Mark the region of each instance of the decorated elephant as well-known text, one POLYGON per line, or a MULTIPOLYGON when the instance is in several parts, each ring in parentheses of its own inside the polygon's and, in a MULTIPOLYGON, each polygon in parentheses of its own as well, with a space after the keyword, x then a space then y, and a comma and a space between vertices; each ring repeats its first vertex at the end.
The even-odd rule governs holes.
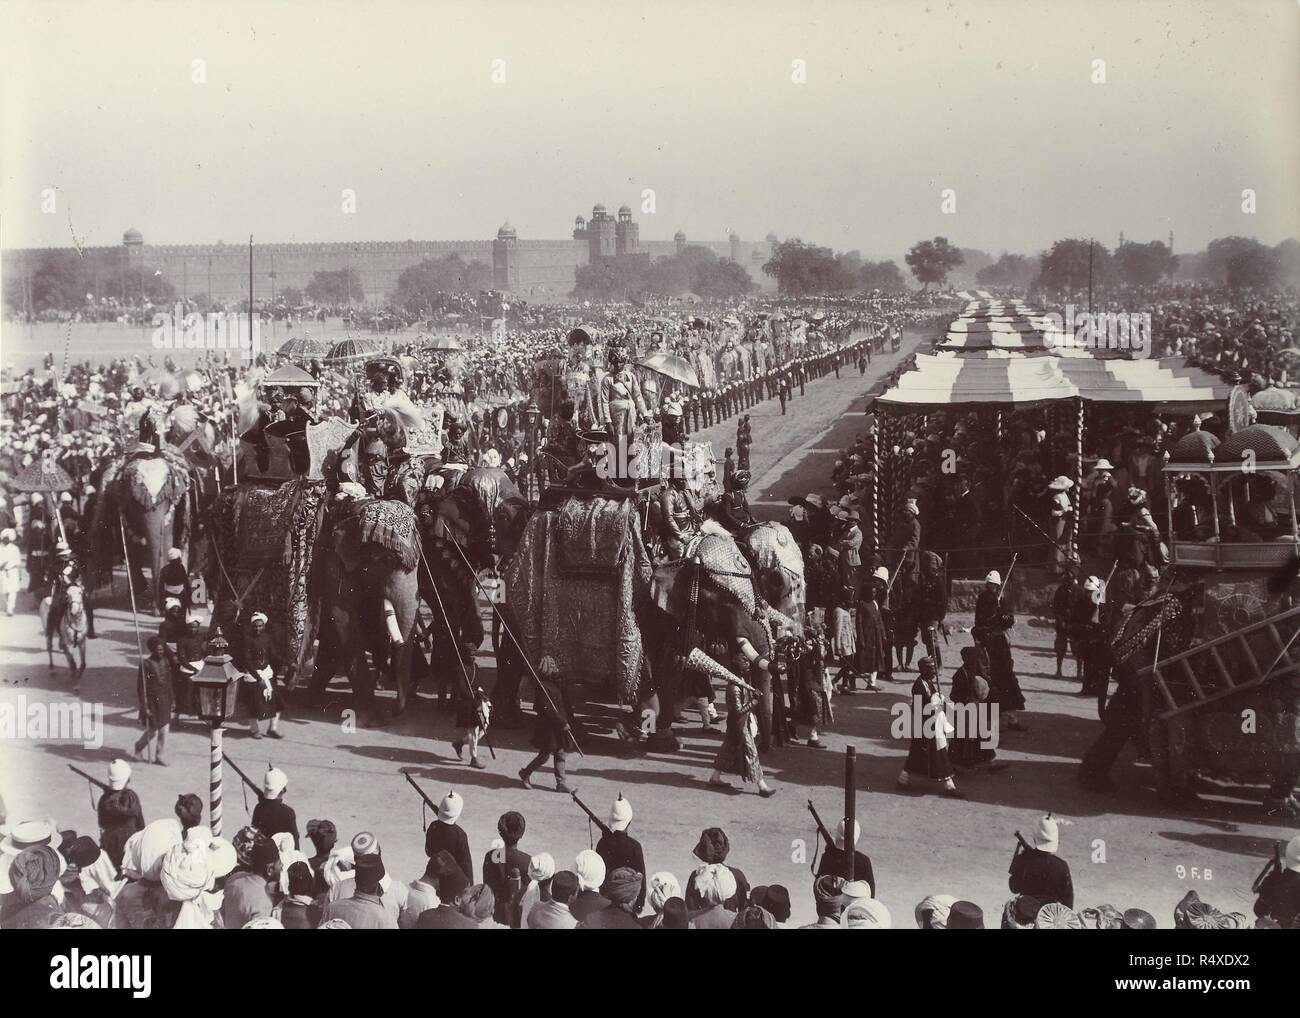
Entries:
POLYGON ((528 503, 515 484, 500 466, 479 466, 460 472, 439 491, 421 502, 418 506, 422 530, 426 536, 453 541, 461 547, 475 571, 496 567, 499 560, 513 555, 528 515, 528 503))
MULTIPOLYGON (((176 447, 164 444, 159 452, 139 452, 108 462, 98 479, 98 489, 87 546, 90 552, 85 564, 88 592, 98 589, 111 577, 113 565, 123 544, 123 527, 131 560, 129 564, 133 577, 142 577, 141 565, 150 567, 152 598, 156 613, 162 615, 164 597, 159 577, 170 547, 180 547, 184 552, 197 537, 204 494, 190 464, 176 447)), ((144 608, 143 590, 135 590, 138 606, 144 608)))
POLYGON ((302 479, 271 488, 247 486, 225 490, 214 507, 212 553, 206 575, 216 600, 215 622, 228 634, 238 661, 243 622, 255 611, 266 613, 276 655, 285 663, 293 684, 304 675, 312 691, 320 695, 340 668, 348 673, 358 703, 369 714, 375 686, 363 653, 369 649, 375 661, 390 664, 397 693, 396 714, 404 711, 410 690, 412 642, 417 616, 420 543, 414 510, 400 501, 356 497, 357 485, 345 483, 330 502, 325 482, 302 479), (312 655, 318 634, 321 643, 312 655))
POLYGON ((538 512, 528 522, 518 551, 504 569, 507 597, 524 653, 534 662, 549 654, 568 678, 609 687, 620 703, 637 707, 642 732, 672 746, 671 728, 685 668, 722 679, 750 681, 766 695, 761 709, 765 740, 773 722, 770 664, 777 634, 794 628, 795 622, 765 602, 747 558, 728 533, 708 534, 699 541, 690 557, 653 568, 643 537, 635 499, 570 498, 554 510, 538 512), (744 652, 752 667, 750 677, 737 677, 706 652, 715 644, 744 652))

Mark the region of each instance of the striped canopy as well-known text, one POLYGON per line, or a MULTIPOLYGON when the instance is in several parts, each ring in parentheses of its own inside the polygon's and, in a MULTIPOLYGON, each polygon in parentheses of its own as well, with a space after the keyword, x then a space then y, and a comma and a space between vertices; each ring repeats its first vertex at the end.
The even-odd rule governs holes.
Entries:
POLYGON ((1159 404, 1164 410, 1188 412, 1221 409, 1232 387, 1204 370, 1189 366, 1180 358, 1146 359, 1096 358, 1088 351, 1062 351, 1059 355, 1028 357, 997 350, 959 355, 949 351, 918 355, 915 367, 901 375, 896 385, 877 399, 887 407, 912 410, 977 405, 1026 408, 1057 400, 1081 397, 1088 402, 1159 404))
POLYGON ((1008 350, 1029 353, 1047 350, 1044 335, 1046 324, 1040 310, 1020 300, 973 300, 968 303, 961 313, 951 324, 945 337, 936 347, 941 350, 1008 350))

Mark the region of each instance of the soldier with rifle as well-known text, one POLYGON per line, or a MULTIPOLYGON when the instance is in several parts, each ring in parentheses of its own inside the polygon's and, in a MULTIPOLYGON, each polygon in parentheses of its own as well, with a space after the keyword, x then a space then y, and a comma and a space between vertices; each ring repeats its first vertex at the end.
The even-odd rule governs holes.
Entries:
MULTIPOLYGON (((838 826, 838 837, 833 839, 809 799, 808 808, 813 817, 820 835, 825 842, 825 850, 816 871, 816 877, 831 875, 847 880, 851 878, 846 843, 847 823, 842 818, 838 826)), ((872 897, 877 897, 877 889, 870 857, 855 848, 853 854, 852 880, 865 880, 872 888, 872 897)), ((854 819, 854 846, 860 844, 860 824, 854 819)))
POLYGON ((1059 844, 1059 825, 1050 813, 1038 820, 1033 833, 1033 846, 1029 845, 1017 830, 1016 835, 1018 844, 1009 868, 1009 888, 1013 893, 1031 896, 1043 904, 1058 902, 1069 908, 1074 908, 1074 892, 1068 863, 1057 855, 1059 844))
MULTIPOLYGON (((571 793, 574 800, 601 829, 602 835, 594 850, 606 863, 607 885, 614 873, 621 869, 631 869, 640 875, 640 887, 635 902, 637 914, 644 906, 647 889, 647 876, 643 850, 639 842, 630 836, 628 830, 634 815, 631 803, 620 794, 611 807, 608 824, 601 824, 575 794, 571 793)), ((607 887, 602 885, 601 893, 606 895, 607 887)))
POLYGON ((1288 841, 1284 856, 1275 842, 1272 858, 1251 887, 1258 896, 1254 909, 1255 916, 1272 918, 1282 929, 1300 929, 1300 834, 1288 841))
MULTIPOLYGON (((1025 707, 1025 701, 1015 673, 1007 632, 1015 623, 1014 616, 1002 606, 1006 583, 996 569, 987 574, 984 589, 977 598, 972 636, 977 646, 985 650, 989 658, 989 681, 992 688, 992 700, 998 703, 1007 731, 1027 731, 1015 715, 1025 707)), ((1017 560, 1014 555, 1006 577, 1008 582, 1017 560)))

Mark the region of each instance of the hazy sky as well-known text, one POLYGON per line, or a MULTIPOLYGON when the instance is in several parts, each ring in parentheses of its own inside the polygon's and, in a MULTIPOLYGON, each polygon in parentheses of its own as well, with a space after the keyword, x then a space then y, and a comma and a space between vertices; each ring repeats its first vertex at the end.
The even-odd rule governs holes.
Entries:
POLYGON ((679 227, 695 238, 795 236, 839 248, 895 257, 918 238, 941 233, 963 246, 1031 252, 1064 235, 1163 240, 1172 228, 1177 251, 1199 249, 1212 237, 1239 232, 1271 243, 1300 233, 1300 4, 1294 0, 946 2, 942 0, 718 0, 461 2, 89 2, 0 0, 0 246, 62 246, 116 244, 131 225, 151 243, 382 239, 485 239, 509 218, 522 238, 563 238, 595 202, 632 205, 644 239, 668 239, 679 227), (942 188, 956 190, 957 214, 940 212, 942 188), (44 188, 58 189, 55 213, 40 210, 44 188), (1240 211, 1245 187, 1256 191, 1257 214, 1240 211), (639 211, 645 188, 655 190, 656 214, 639 211), (356 192, 356 214, 341 212, 344 188, 356 192), (806 85, 792 82, 794 60, 806 61, 806 85), (1106 84, 1092 83, 1094 59, 1105 60, 1106 84), (505 83, 491 81, 494 60, 504 60, 505 83), (205 61, 206 83, 194 83, 195 61, 205 61))

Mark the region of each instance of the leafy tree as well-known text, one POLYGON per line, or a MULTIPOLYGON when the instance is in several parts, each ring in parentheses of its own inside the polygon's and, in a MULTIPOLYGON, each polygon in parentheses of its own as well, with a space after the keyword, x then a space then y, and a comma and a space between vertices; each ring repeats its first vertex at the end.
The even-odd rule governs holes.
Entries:
POLYGON ((1279 243, 1274 249, 1278 256, 1281 273, 1281 283, 1285 286, 1292 286, 1300 284, 1300 243, 1294 238, 1289 238, 1279 243))
POLYGON ((477 259, 467 263, 456 253, 434 259, 427 259, 401 272, 391 300, 395 303, 413 310, 438 307, 444 295, 454 293, 472 293, 491 288, 493 281, 491 268, 477 259))
POLYGON ((891 260, 877 262, 864 262, 859 272, 858 285, 863 290, 878 290, 884 293, 904 292, 907 288, 905 279, 897 264, 891 260))
POLYGON ((303 291, 297 288, 290 287, 280 291, 277 296, 281 302, 290 308, 299 306, 304 303, 304 295, 303 291))
POLYGON ((976 282, 981 285, 1000 287, 1028 287, 1034 278, 1037 268, 1034 262, 1027 256, 1003 252, 996 261, 976 272, 976 282))
POLYGON ((1211 241, 1206 247, 1205 270, 1208 277, 1217 282, 1225 282, 1227 275, 1229 262, 1238 255, 1266 250, 1265 246, 1253 238, 1232 235, 1211 241))
POLYGON ((836 289, 839 274, 835 257, 830 248, 814 246, 796 238, 778 243, 763 268, 764 273, 777 279, 779 290, 782 294, 796 296, 829 292, 836 289))
POLYGON ((1278 289, 1282 274, 1282 262, 1278 251, 1261 246, 1244 250, 1232 256, 1228 261, 1226 269, 1226 283, 1233 289, 1278 289))
POLYGON ((359 274, 351 265, 337 270, 320 270, 314 273, 305 290, 308 297, 319 303, 332 304, 364 301, 364 291, 359 274))
POLYGON ((1058 240, 1049 251, 1041 256, 1039 275, 1035 285, 1049 291, 1076 291, 1087 290, 1089 283, 1090 259, 1094 287, 1107 280, 1111 271, 1111 255, 1104 245, 1093 243, 1086 239, 1071 239, 1058 240))
POLYGON ((577 267, 573 296, 580 298, 607 300, 622 300, 644 291, 647 272, 647 267, 644 259, 628 258, 605 258, 594 263, 577 267))
POLYGON ((1127 242, 1120 245, 1114 253, 1114 267, 1116 276, 1123 281, 1137 285, 1151 285, 1176 272, 1178 265, 1178 258, 1172 254, 1166 244, 1159 241, 1152 241, 1145 244, 1127 242))
POLYGON ((742 265, 730 259, 722 259, 700 265, 693 280, 691 289, 702 297, 713 298, 731 298, 741 296, 753 290, 756 285, 742 265))
POLYGON ((927 289, 930 283, 942 284, 949 273, 963 263, 963 254, 943 237, 936 237, 932 240, 922 241, 915 244, 906 256, 905 260, 916 279, 923 284, 923 289, 927 289))

